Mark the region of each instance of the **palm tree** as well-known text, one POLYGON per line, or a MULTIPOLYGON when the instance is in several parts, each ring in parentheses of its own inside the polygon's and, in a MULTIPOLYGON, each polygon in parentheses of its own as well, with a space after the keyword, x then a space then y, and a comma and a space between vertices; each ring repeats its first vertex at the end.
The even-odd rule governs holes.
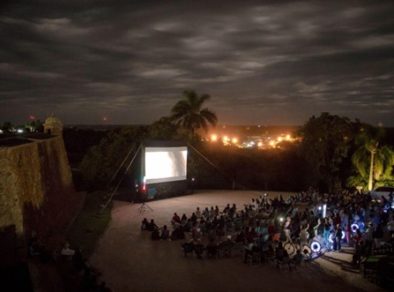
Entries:
POLYGON ((380 141, 383 135, 383 131, 380 129, 367 131, 362 129, 361 133, 356 137, 356 143, 359 147, 352 156, 352 162, 356 169, 358 174, 349 178, 348 183, 352 186, 367 186, 367 188, 370 192, 375 186, 382 185, 392 185, 394 178, 392 174, 394 162, 394 152, 389 146, 381 145, 380 141))
POLYGON ((198 95, 195 91, 191 90, 187 90, 183 92, 182 99, 176 103, 172 109, 172 118, 178 126, 181 126, 186 129, 189 130, 193 137, 196 130, 202 128, 207 132, 209 125, 215 126, 218 120, 216 114, 207 108, 202 108, 203 104, 211 97, 208 94, 198 95))

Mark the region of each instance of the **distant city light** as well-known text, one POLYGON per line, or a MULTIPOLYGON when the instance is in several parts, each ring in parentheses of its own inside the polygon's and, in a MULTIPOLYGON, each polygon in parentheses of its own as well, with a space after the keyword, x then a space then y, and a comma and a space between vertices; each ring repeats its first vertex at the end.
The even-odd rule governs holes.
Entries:
POLYGON ((22 129, 17 129, 17 133, 20 134, 24 132, 24 130, 22 129))
POLYGON ((29 119, 31 120, 35 120, 37 118, 33 115, 29 115, 29 119))
POLYGON ((3 134, 3 130, 1 128, 0 130, 0 134, 3 134))
POLYGON ((222 139, 223 143, 225 144, 229 143, 230 139, 228 136, 223 136, 222 139))
MULTIPOLYGON (((230 146, 242 148, 257 148, 261 150, 277 149, 281 149, 280 143, 284 141, 295 143, 301 141, 300 137, 292 137, 290 133, 283 133, 273 136, 267 136, 268 133, 256 134, 252 135, 254 136, 245 135, 242 137, 234 136, 240 133, 229 133, 225 134, 219 133, 212 133, 207 137, 206 137, 201 141, 220 142, 225 146, 230 146)), ((252 129, 249 127, 245 127, 245 129, 252 129)))
POLYGON ((212 142, 216 142, 218 140, 218 136, 216 134, 212 134, 210 138, 210 139, 212 142))

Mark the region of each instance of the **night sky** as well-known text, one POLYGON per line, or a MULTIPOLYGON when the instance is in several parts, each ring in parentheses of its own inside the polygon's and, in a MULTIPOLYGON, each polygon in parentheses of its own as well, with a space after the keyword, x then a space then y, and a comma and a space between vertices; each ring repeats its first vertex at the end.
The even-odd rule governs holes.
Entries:
POLYGON ((169 113, 171 108, 186 88, 213 96, 207 106, 216 112, 220 123, 233 124, 302 124, 311 116, 325 111, 362 120, 377 125, 394 126, 394 1, 312 1, 308 2, 282 1, 207 1, 135 1, 129 0, 97 1, 75 0, 15 1, 0 5, 0 123, 7 120, 15 122, 26 121, 30 114, 41 118, 53 113, 69 124, 96 124, 103 123, 130 124, 149 123, 169 113))

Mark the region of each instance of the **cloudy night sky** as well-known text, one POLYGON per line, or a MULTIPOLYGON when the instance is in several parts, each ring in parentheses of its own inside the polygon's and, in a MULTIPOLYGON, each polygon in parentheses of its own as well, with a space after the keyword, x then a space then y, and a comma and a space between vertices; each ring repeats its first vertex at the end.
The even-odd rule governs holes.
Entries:
POLYGON ((221 124, 302 124, 311 116, 325 111, 375 124, 380 122, 387 126, 394 126, 394 1, 311 1, 307 2, 283 1, 157 1, 133 1, 33 0, 29 1, 11 1, 0 5, 0 121, 20 122, 32 115, 43 118, 53 112, 66 123, 79 124, 100 124, 106 116, 107 123, 122 124, 149 123, 168 113, 185 88, 212 95, 208 107, 217 113, 221 124))

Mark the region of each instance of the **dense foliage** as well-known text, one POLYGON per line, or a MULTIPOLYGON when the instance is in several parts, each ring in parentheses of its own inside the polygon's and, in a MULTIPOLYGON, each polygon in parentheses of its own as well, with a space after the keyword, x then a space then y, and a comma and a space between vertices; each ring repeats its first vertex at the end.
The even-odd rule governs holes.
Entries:
POLYGON ((347 185, 360 188, 364 190, 370 190, 380 186, 394 186, 394 180, 393 170, 394 162, 394 152, 392 148, 387 145, 381 144, 384 137, 384 129, 380 128, 374 128, 366 125, 365 127, 361 128, 356 138, 355 143, 357 148, 352 157, 352 161, 355 171, 353 175, 349 177, 347 185))
POLYGON ((88 188, 94 189, 98 189, 106 187, 117 169, 128 153, 130 151, 135 151, 140 143, 146 136, 147 130, 147 126, 127 126, 116 130, 110 131, 106 137, 102 139, 100 143, 90 148, 90 149, 81 162, 80 167, 85 182, 88 188))
POLYGON ((312 116, 299 131, 302 143, 287 143, 276 149, 263 151, 256 149, 246 149, 201 141, 196 133, 199 128, 206 129, 209 123, 216 124, 216 116, 211 116, 202 123, 203 118, 196 118, 197 113, 202 113, 201 106, 207 99, 206 95, 198 96, 194 91, 188 91, 174 107, 170 117, 164 117, 149 126, 127 126, 109 132, 98 145, 91 147, 80 165, 84 180, 90 188, 100 189, 106 187, 112 176, 129 152, 135 153, 139 144, 145 139, 182 140, 189 143, 188 177, 191 188, 230 188, 282 190, 295 191, 313 187, 323 191, 331 192, 348 186, 357 188, 361 185, 365 188, 368 183, 371 163, 371 145, 375 145, 373 169, 373 186, 393 184, 393 170, 394 158, 392 149, 380 143, 375 144, 366 138, 372 127, 345 117, 323 113, 318 117, 312 116))
POLYGON ((308 174, 308 180, 310 185, 325 191, 332 191, 340 188, 343 184, 343 178, 348 175, 347 170, 350 169, 350 158, 354 140, 354 134, 359 126, 359 122, 355 123, 344 117, 341 117, 327 113, 323 113, 318 117, 312 116, 301 129, 300 133, 303 138, 300 149, 300 155, 305 158, 307 163, 302 170, 308 174))

